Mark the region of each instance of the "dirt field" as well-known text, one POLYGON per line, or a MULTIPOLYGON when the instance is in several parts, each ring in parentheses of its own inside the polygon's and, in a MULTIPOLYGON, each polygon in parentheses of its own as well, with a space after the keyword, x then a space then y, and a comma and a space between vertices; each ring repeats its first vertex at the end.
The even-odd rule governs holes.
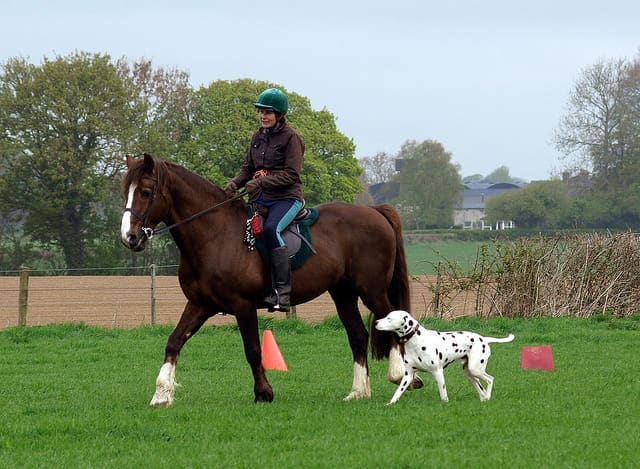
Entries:
MULTIPOLYGON (((27 325, 40 325, 65 322, 83 322, 90 325, 106 327, 127 328, 151 324, 151 277, 130 276, 38 277, 33 275, 29 280, 27 316, 27 325)), ((175 276, 158 276, 155 281, 156 324, 176 324, 185 305, 185 300, 175 276)), ((18 325, 19 311, 19 277, 0 277, 0 329, 18 325)), ((337 313, 328 293, 312 301, 296 307, 296 317, 310 323, 317 323, 337 313)), ((427 286, 434 279, 426 277, 413 279, 411 285, 413 314, 418 317, 432 314, 431 307, 432 295, 427 286)), ((236 322, 232 316, 218 315, 209 320, 207 324, 226 324, 236 322)), ((269 313, 265 310, 259 310, 260 315, 271 315, 275 318, 285 318, 284 313, 269 313)), ((465 301, 456 315, 465 314, 465 301)), ((361 311, 366 313, 366 309, 361 305, 361 311)))

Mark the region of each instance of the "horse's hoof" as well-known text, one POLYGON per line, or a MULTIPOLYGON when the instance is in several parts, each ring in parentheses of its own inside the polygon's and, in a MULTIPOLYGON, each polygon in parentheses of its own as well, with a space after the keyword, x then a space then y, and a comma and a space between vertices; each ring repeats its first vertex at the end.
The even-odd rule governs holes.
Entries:
POLYGON ((160 408, 169 407, 173 404, 173 400, 168 399, 164 400, 158 399, 154 396, 151 401, 149 405, 152 407, 156 408, 160 408))
POLYGON ((371 398, 370 394, 369 394, 365 392, 360 392, 352 391, 342 400, 347 401, 358 399, 360 399, 371 398))
POLYGON ((273 401, 274 397, 272 392, 257 392, 255 395, 254 403, 262 403, 260 402, 270 403, 273 401))
POLYGON ((424 387, 424 383, 422 379, 418 376, 416 374, 413 381, 408 388, 408 390, 415 390, 424 387))

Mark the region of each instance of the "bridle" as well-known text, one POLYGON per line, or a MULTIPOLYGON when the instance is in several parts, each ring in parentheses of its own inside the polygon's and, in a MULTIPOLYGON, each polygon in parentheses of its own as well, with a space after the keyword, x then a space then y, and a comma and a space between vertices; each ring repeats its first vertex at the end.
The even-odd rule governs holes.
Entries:
MULTIPOLYGON (((133 208, 125 208, 123 213, 129 212, 142 222, 141 232, 142 231, 148 240, 156 236, 164 235, 174 228, 189 222, 225 204, 242 197, 247 193, 246 190, 239 193, 219 203, 207 208, 173 224, 164 227, 158 230, 155 230, 147 225, 148 218, 150 214, 152 207, 156 197, 158 185, 158 180, 154 177, 145 176, 155 182, 146 210, 143 215, 142 215, 133 208)), ((161 191, 161 195, 166 198, 161 191)))
POLYGON ((147 222, 156 197, 158 184, 157 183, 157 178, 147 176, 143 178, 151 179, 154 183, 151 195, 146 209, 143 215, 142 215, 136 210, 132 207, 128 207, 124 209, 123 214, 129 212, 135 217, 142 222, 141 230, 148 239, 152 238, 154 234, 154 230, 150 227, 147 226, 147 222))

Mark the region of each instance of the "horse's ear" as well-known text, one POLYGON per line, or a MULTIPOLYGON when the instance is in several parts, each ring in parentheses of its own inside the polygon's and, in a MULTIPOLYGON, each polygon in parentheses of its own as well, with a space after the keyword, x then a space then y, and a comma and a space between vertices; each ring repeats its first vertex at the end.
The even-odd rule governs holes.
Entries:
POLYGON ((128 169, 130 169, 132 167, 135 160, 135 158, 131 155, 127 154, 126 157, 126 164, 128 169))
POLYGON ((144 164, 145 168, 152 172, 154 167, 154 161, 153 156, 147 153, 144 153, 144 164))

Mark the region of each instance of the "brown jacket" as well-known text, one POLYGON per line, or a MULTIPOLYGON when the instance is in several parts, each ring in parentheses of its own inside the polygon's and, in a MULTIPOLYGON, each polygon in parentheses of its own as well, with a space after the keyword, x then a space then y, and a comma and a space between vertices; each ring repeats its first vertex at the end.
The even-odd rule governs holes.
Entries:
POLYGON ((284 121, 272 129, 261 128, 254 134, 244 162, 240 172, 232 181, 239 187, 243 187, 254 175, 258 171, 266 169, 268 174, 259 178, 260 185, 262 189, 262 198, 265 202, 282 199, 294 199, 299 200, 303 199, 302 185, 300 176, 305 146, 303 140, 295 130, 284 121))

